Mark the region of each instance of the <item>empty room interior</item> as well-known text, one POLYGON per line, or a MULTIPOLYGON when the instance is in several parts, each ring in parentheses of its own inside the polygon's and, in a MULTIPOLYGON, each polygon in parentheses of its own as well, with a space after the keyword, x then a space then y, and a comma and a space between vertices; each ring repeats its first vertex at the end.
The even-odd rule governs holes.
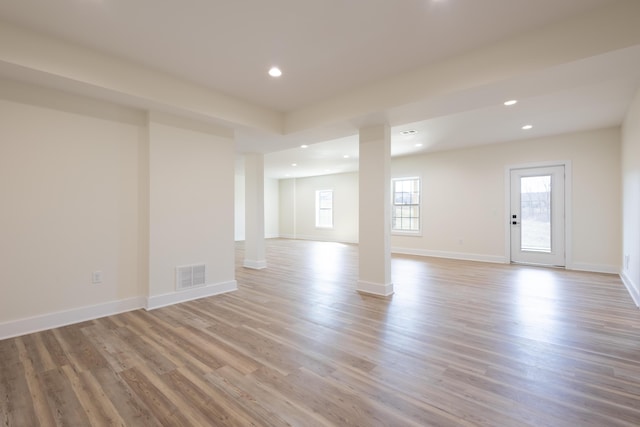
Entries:
POLYGON ((538 0, 278 1, 23 0, 0 2, 0 420, 3 426, 84 425, 640 426, 640 24, 640 0, 538 0))

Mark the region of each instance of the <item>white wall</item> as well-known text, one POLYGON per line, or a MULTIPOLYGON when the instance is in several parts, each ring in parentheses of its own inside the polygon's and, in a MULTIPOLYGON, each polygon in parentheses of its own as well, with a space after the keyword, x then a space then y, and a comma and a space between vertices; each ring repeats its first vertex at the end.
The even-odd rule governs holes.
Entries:
POLYGON ((315 240, 333 241, 349 243, 356 243, 358 239, 358 173, 346 173, 313 177, 281 180, 280 185, 280 229, 282 237, 315 240), (315 228, 315 199, 317 190, 333 190, 334 204, 334 225, 333 229, 315 228))
POLYGON ((163 305, 166 300, 173 301, 165 296, 175 293, 176 266, 206 264, 206 282, 208 286, 228 286, 234 283, 235 271, 233 230, 230 226, 234 220, 233 207, 234 193, 234 145, 230 132, 228 135, 191 128, 189 123, 176 124, 154 114, 149 122, 149 162, 150 176, 149 219, 149 294, 154 306, 163 305))
MULTIPOLYGON (((571 258, 567 260, 569 268, 618 273, 621 263, 621 226, 620 129, 613 128, 544 138, 392 159, 391 169, 393 178, 421 176, 423 185, 423 229, 420 237, 394 235, 391 240, 392 250, 396 252, 496 262, 507 262, 505 242, 505 167, 537 162, 570 161, 572 166, 572 222, 571 258)), ((300 179, 280 180, 280 228, 282 237, 357 242, 357 233, 348 233, 357 229, 358 213, 357 198, 357 173, 300 179), (315 190, 328 188, 340 189, 340 199, 336 198, 336 229, 342 221, 349 225, 338 231, 316 230, 314 226, 315 190)))
POLYGON ((0 198, 1 202, 0 215, 0 324, 50 313, 123 301, 140 296, 138 257, 138 146, 144 136, 142 116, 125 109, 119 110, 91 101, 62 95, 52 98, 48 92, 24 88, 26 97, 40 95, 43 105, 55 100, 64 109, 54 109, 7 100, 0 100, 0 198), (103 271, 103 284, 91 284, 92 271, 103 271), (87 111, 90 115, 82 115, 67 110, 87 111))
MULTIPOLYGON (((265 238, 275 238, 280 237, 279 226, 279 211, 280 207, 279 194, 279 180, 271 178, 264 178, 264 193, 265 233, 265 238)), ((235 241, 245 241, 245 176, 236 172, 235 179, 235 241)))
POLYGON ((622 253, 623 257, 621 275, 637 305, 640 306, 640 91, 638 91, 624 121, 622 136, 622 176, 623 198, 623 232, 622 253))
POLYGON ((618 271, 620 263, 621 230, 620 223, 620 134, 617 128, 451 151, 411 157, 397 158, 392 161, 392 177, 421 176, 423 191, 423 230, 422 237, 392 236, 392 245, 395 251, 448 257, 501 262, 508 261, 505 256, 505 167, 536 162, 571 161, 573 172, 573 215, 571 219, 573 227, 573 258, 567 260, 569 268, 614 272, 618 271))
POLYGON ((294 239, 296 238, 296 179, 284 179, 279 181, 279 227, 280 237, 294 239))
POLYGON ((236 173, 235 175, 234 192, 234 197, 235 201, 234 206, 234 237, 235 241, 245 241, 245 179, 244 175, 236 173))
POLYGON ((225 129, 152 113, 150 117, 144 112, 57 91, 0 79, 0 261, 0 339, 143 307, 150 308, 235 289, 233 229, 233 174, 234 144, 231 132, 225 129), (175 265, 205 263, 207 267, 207 286, 183 292, 175 292, 175 265), (102 284, 92 284, 92 272, 102 272, 102 284))
POLYGON ((276 238, 280 236, 279 229, 279 183, 277 179, 269 178, 265 178, 264 183, 265 187, 264 192, 264 199, 265 205, 264 209, 265 217, 265 238, 276 238))

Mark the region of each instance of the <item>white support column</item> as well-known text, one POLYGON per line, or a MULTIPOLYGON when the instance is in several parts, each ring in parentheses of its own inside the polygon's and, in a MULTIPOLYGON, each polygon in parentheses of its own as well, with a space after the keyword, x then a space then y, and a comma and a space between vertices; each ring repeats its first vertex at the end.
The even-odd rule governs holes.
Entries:
POLYGON ((390 130, 388 125, 380 125, 360 129, 359 136, 359 276, 357 291, 386 296, 393 294, 393 284, 391 280, 390 218, 390 130))
POLYGON ((265 234, 264 215, 264 154, 252 153, 245 154, 245 252, 244 267, 255 269, 262 269, 267 267, 265 255, 265 243, 264 238, 265 234))

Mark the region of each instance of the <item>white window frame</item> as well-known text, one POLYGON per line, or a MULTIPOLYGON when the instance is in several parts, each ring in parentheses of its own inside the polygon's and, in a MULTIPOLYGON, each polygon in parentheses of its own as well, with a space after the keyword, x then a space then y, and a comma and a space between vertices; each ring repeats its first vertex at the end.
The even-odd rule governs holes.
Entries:
POLYGON ((423 186, 423 181, 421 176, 409 176, 405 177, 392 178, 391 183, 391 192, 390 190, 391 198, 391 231, 392 235, 415 236, 422 236, 423 224, 423 201, 424 197, 423 186), (401 230, 393 228, 394 223, 393 218, 394 220, 395 194, 395 183, 398 181, 405 181, 407 180, 418 180, 419 186, 419 203, 417 205, 419 210, 418 219, 419 226, 417 230, 401 230))
POLYGON ((315 207, 315 224, 316 228, 321 229, 334 229, 334 193, 333 189, 325 189, 323 190, 316 190, 316 194, 315 199, 316 200, 315 207), (321 208, 320 203, 320 197, 322 193, 331 193, 331 206, 328 210, 330 211, 330 219, 331 223, 330 225, 320 224, 320 214, 321 210, 327 208, 321 208))

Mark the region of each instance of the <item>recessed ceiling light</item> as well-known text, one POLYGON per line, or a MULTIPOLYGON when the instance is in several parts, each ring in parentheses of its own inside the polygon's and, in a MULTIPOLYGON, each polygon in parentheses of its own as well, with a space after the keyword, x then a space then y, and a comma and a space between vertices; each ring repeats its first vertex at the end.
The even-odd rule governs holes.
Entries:
POLYGON ((268 72, 270 76, 275 77, 279 77, 282 75, 282 71, 277 67, 272 67, 268 72))
POLYGON ((422 143, 418 143, 414 145, 417 147, 421 147, 424 145, 422 143))
POLYGON ((533 128, 533 126, 531 125, 526 125, 521 128, 524 130, 529 130, 533 128))
POLYGON ((515 100, 509 100, 505 102, 504 103, 505 106, 510 106, 514 105, 519 101, 515 100))
POLYGON ((304 144, 299 147, 304 149, 309 147, 307 146, 309 145, 304 145, 304 144))
POLYGON ((347 158, 351 157, 348 155, 344 155, 343 158, 347 159, 347 158))
POLYGON ((292 163, 291 166, 295 167, 298 165, 296 163, 292 163))
POLYGON ((409 130, 405 130, 400 132, 401 135, 408 136, 417 134, 419 132, 416 130, 413 129, 409 130))

